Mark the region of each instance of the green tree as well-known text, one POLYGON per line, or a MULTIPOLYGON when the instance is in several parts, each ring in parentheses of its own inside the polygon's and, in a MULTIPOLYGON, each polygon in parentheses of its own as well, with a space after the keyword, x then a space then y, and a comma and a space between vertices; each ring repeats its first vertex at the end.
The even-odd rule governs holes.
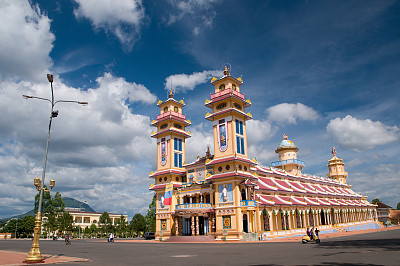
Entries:
POLYGON ((57 221, 59 226, 59 231, 64 232, 71 232, 73 228, 72 227, 73 222, 73 218, 69 213, 64 211, 62 214, 57 217, 57 221))
POLYGON ((378 202, 382 202, 377 198, 376 198, 372 200, 372 204, 377 204, 378 202))
POLYGON ((19 228, 18 233, 23 237, 28 237, 32 235, 34 231, 35 221, 35 217, 30 215, 26 216, 22 219, 18 221, 18 226, 19 228))
POLYGON ((137 236, 140 236, 140 232, 144 232, 146 229, 146 220, 144 216, 140 214, 135 214, 132 219, 130 223, 131 230, 136 233, 137 236))
POLYGON ((398 202, 397 205, 397 210, 400 210, 400 202, 398 202))
POLYGON ((125 216, 121 215, 116 221, 116 230, 118 234, 122 237, 126 237, 127 226, 128 222, 126 220, 125 216))
POLYGON ((2 232, 7 233, 15 233, 16 229, 17 231, 17 236, 13 236, 16 237, 18 237, 20 235, 19 231, 18 226, 21 222, 20 223, 20 219, 12 219, 8 221, 7 221, 4 226, 2 232))
POLYGON ((99 221, 100 229, 103 234, 107 234, 113 231, 112 221, 108 213, 106 212, 102 212, 104 213, 100 216, 99 221))
POLYGON ((92 223, 90 227, 90 232, 91 236, 96 236, 98 231, 98 229, 96 225, 97 224, 92 223))
POLYGON ((152 201, 149 206, 147 214, 145 218, 146 219, 147 231, 154 232, 155 232, 156 228, 156 214, 155 216, 156 210, 156 195, 154 195, 152 201))

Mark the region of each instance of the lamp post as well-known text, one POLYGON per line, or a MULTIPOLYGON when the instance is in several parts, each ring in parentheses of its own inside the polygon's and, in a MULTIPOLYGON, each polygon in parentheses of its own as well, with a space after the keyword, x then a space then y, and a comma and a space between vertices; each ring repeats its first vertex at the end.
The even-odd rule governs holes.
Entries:
POLYGON ((31 263, 43 261, 44 258, 41 254, 39 247, 39 238, 41 234, 41 216, 43 196, 44 191, 49 192, 55 185, 55 181, 52 179, 49 184, 50 190, 45 189, 45 176, 47 160, 48 149, 50 138, 52 119, 58 116, 58 110, 54 110, 55 105, 60 102, 71 103, 75 103, 83 105, 87 105, 87 102, 73 101, 68 101, 62 100, 54 101, 53 82, 53 74, 47 74, 47 78, 51 85, 51 100, 46 98, 39 97, 26 95, 22 95, 26 99, 38 99, 47 101, 51 103, 51 109, 49 125, 48 130, 47 140, 42 175, 42 181, 37 176, 34 180, 34 184, 39 192, 40 191, 38 208, 35 220, 34 235, 32 246, 30 251, 25 258, 25 262, 31 263))

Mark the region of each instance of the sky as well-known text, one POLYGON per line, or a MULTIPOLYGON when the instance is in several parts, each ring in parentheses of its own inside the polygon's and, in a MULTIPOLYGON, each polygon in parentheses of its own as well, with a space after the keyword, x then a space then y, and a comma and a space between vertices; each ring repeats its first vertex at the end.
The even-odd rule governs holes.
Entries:
POLYGON ((149 136, 154 129, 150 124, 160 111, 156 104, 159 99, 165 100, 171 87, 177 100, 184 99, 186 106, 183 111, 193 124, 188 129, 192 134, 186 145, 186 163, 194 161, 198 155, 204 156, 208 145, 212 146, 212 124, 203 118, 209 109, 203 105, 214 89, 210 82, 213 76, 221 77, 224 64, 229 64, 231 76, 242 77, 244 83, 240 89, 253 104, 246 111, 250 111, 254 119, 247 123, 249 157, 266 166, 279 159, 274 151, 285 133, 299 149, 298 158, 306 163, 304 172, 326 177, 332 145, 346 164, 345 169, 349 173, 348 182, 354 191, 367 196, 369 201, 376 198, 395 208, 400 199, 400 111, 400 1, 305 1, 167 0, 163 1, 127 0, 0 0, 0 219, 32 210, 36 191, 32 180, 42 173, 50 111, 50 102, 34 99, 24 100, 22 94, 51 98, 51 90, 46 74, 54 74, 54 92, 56 100, 88 101, 87 107, 72 103, 59 103, 54 107, 60 112, 52 123, 45 184, 53 177, 56 181, 54 191, 87 203, 97 211, 126 214, 130 217, 137 213, 145 214, 153 196, 148 187, 152 180, 147 177, 149 173, 156 170, 156 141, 149 136))

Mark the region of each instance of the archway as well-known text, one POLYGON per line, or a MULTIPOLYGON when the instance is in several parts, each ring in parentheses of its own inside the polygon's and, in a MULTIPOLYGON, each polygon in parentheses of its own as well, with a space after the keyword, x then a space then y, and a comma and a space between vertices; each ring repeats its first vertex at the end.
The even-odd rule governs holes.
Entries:
POLYGON ((332 225, 335 224, 335 211, 332 207, 331 209, 331 223, 332 225))
POLYGON ((309 218, 310 226, 314 226, 314 221, 313 212, 310 208, 309 213, 309 218))
POLYGON ((268 212, 264 209, 262 213, 263 223, 264 231, 270 231, 270 218, 268 212))
POLYGON ((302 228, 301 218, 301 214, 300 214, 299 210, 296 209, 295 213, 296 219, 296 227, 298 228, 302 228))
POLYGON ((325 214, 324 210, 321 210, 320 214, 321 220, 320 218, 321 222, 321 225, 326 225, 325 214))
POLYGON ((242 200, 246 200, 246 193, 245 189, 242 189, 241 192, 241 196, 242 200))
POLYGON ((248 221, 247 214, 244 214, 243 217, 243 232, 248 233, 248 221))

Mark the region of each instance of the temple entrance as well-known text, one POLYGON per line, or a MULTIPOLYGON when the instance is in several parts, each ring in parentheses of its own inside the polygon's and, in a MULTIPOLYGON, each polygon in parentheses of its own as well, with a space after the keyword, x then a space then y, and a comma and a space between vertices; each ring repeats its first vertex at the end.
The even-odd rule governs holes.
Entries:
POLYGON ((248 223, 247 214, 244 214, 243 217, 243 232, 248 233, 248 223))
POLYGON ((198 217, 199 221, 199 235, 203 235, 205 234, 204 229, 204 217, 202 216, 200 216, 198 217))
POLYGON ((191 220, 190 218, 186 218, 182 217, 183 233, 184 236, 190 236, 192 235, 191 226, 191 220))
POLYGON ((325 213, 322 209, 320 213, 321 219, 321 223, 322 225, 326 225, 325 217, 325 213))

